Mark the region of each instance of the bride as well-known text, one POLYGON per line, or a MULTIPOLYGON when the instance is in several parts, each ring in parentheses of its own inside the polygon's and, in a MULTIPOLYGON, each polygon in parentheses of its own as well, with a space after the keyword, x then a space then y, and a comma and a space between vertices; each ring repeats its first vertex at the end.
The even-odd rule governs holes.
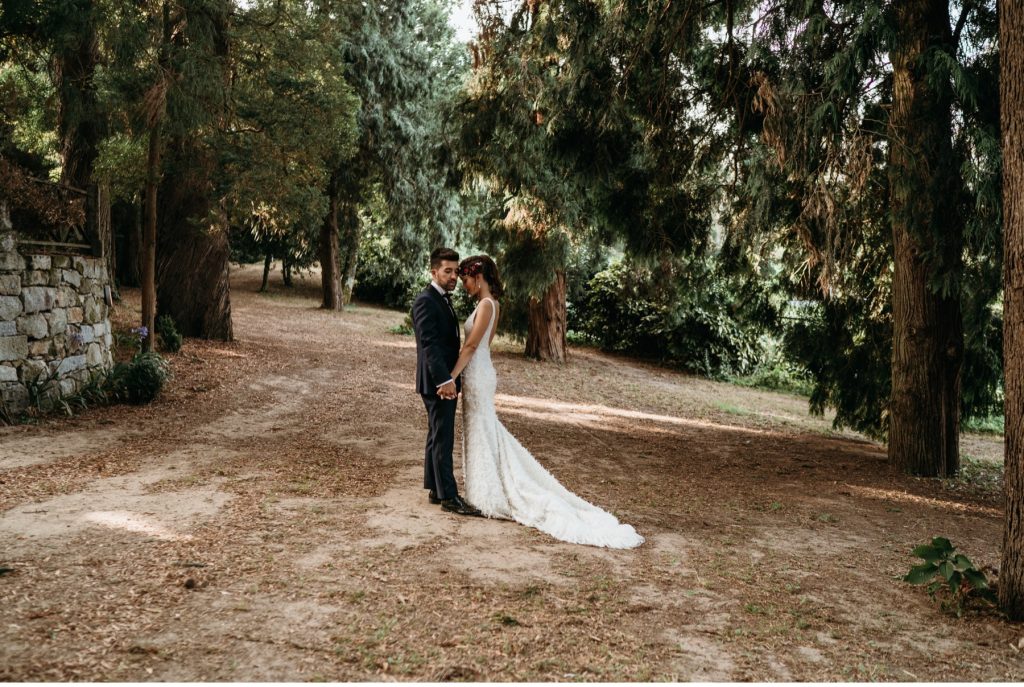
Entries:
POLYGON ((465 290, 477 300, 477 307, 465 322, 465 342, 452 373, 453 380, 462 374, 464 436, 463 441, 463 470, 467 500, 488 517, 510 519, 535 528, 567 542, 614 548, 632 548, 645 541, 630 525, 621 523, 611 514, 583 500, 563 487, 505 428, 497 417, 495 408, 496 372, 489 355, 500 307, 496 298, 501 296, 503 289, 495 263, 486 255, 468 257, 459 264, 459 273, 465 290))

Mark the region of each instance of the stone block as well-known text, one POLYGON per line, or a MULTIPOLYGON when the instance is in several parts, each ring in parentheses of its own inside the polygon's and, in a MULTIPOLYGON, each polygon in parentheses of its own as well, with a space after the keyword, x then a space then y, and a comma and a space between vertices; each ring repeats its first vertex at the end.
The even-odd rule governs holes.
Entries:
POLYGON ((78 324, 84 322, 84 309, 79 306, 74 307, 67 308, 67 322, 73 324, 78 324))
POLYGON ((59 269, 68 268, 71 264, 70 257, 66 256, 53 256, 52 261, 52 267, 55 269, 59 269))
POLYGON ((25 261, 21 255, 15 252, 0 252, 0 271, 15 272, 22 272, 25 268, 25 261))
POLYGON ((29 351, 28 341, 28 337, 24 335, 9 336, 0 337, 0 361, 20 360, 26 357, 29 351))
POLYGON ((19 370, 20 381, 27 383, 35 381, 42 375, 46 375, 48 371, 47 365, 44 361, 36 359, 27 359, 21 366, 19 370))
POLYGON ((49 328, 49 332, 51 336, 66 333, 68 323, 67 310, 58 308, 45 315, 49 328))
POLYGON ((0 275, 0 295, 13 296, 20 296, 21 290, 21 274, 6 274, 4 275, 0 275))
POLYGON ((30 342, 28 351, 31 356, 46 356, 51 355, 54 349, 52 338, 30 342))
POLYGON ((57 290, 49 287, 34 286, 32 287, 27 287, 23 289, 22 297, 24 304, 25 313, 29 313, 52 310, 56 302, 57 290))
POLYGON ((10 321, 0 321, 0 336, 13 336, 17 334, 17 329, 16 320, 12 320, 10 321))
POLYGON ((45 271, 29 271, 24 274, 23 284, 26 286, 46 286, 50 285, 50 273, 45 271))
POLYGON ((84 258, 79 256, 75 256, 71 258, 71 264, 70 268, 76 271, 81 274, 86 270, 87 260, 84 258))
POLYGON ((15 296, 0 296, 0 321, 10 321, 15 319, 23 313, 23 307, 21 299, 15 296))
POLYGON ((29 404, 29 396, 27 388, 19 383, 8 383, 4 384, 0 384, 0 395, 9 411, 18 412, 25 410, 29 404))
POLYGON ((103 301, 92 297, 85 298, 85 314, 84 321, 89 324, 94 324, 106 320, 107 316, 106 305, 103 301))
POLYGON ((33 255, 29 257, 29 261, 30 269, 45 271, 51 269, 51 257, 47 255, 33 255))
POLYGON ((96 337, 95 336, 94 327, 89 325, 82 325, 79 332, 81 339, 82 343, 89 343, 94 341, 96 337))
POLYGON ((49 286, 58 287, 61 283, 62 270, 58 268, 53 268, 48 273, 49 276, 48 283, 49 286))
POLYGON ((71 284, 78 289, 81 285, 82 281, 82 277, 80 273, 74 270, 62 270, 62 280, 67 283, 71 284))
POLYGON ((108 321, 104 320, 104 321, 95 324, 93 327, 94 336, 98 339, 104 336, 109 330, 109 326, 108 321))
POLYGON ((0 382, 18 382, 18 370, 11 365, 4 364, 0 364, 0 382))
POLYGON ((86 356, 87 358, 87 364, 91 367, 102 366, 104 362, 103 347, 98 343, 93 342, 89 345, 86 356))
POLYGON ((14 252, 16 248, 16 240, 14 234, 8 231, 11 227, 4 227, 0 222, 0 252, 14 252))
POLYGON ((62 376, 67 374, 73 371, 83 369, 86 365, 86 355, 73 355, 65 358, 61 360, 57 368, 58 374, 62 376))
POLYGON ((77 389, 77 381, 73 378, 66 378, 59 381, 60 396, 65 397, 73 396, 77 389))
POLYGON ((17 324, 18 332, 27 335, 31 340, 47 338, 49 332, 49 326, 44 316, 40 313, 37 313, 17 318, 17 324))
POLYGON ((76 289, 66 284, 62 284, 56 291, 56 298, 55 303, 57 307, 69 307, 81 304, 81 299, 76 289))

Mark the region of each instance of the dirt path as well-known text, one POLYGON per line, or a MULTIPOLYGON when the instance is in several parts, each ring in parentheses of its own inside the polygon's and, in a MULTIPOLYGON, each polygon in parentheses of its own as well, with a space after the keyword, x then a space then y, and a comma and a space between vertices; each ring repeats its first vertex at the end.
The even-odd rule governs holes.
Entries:
MULTIPOLYGON (((415 353, 412 339, 387 333, 403 314, 361 306, 339 315, 316 310, 315 280, 300 280, 295 290, 257 294, 258 273, 251 269, 235 272, 233 302, 237 343, 190 342, 173 358, 174 382, 150 407, 96 409, 70 420, 0 429, 0 562, 15 571, 0 577, 0 680, 186 681, 429 680, 1021 680, 1024 656, 1011 648, 1024 632, 988 612, 960 620, 941 613, 925 594, 894 579, 913 563, 907 551, 934 535, 946 535, 978 563, 997 564, 1001 527, 999 498, 966 485, 891 476, 879 445, 829 432, 827 421, 807 416, 803 400, 718 384, 580 349, 562 368, 530 363, 507 341, 498 345, 499 412, 507 425, 567 486, 636 526, 649 542, 635 551, 609 551, 565 544, 513 523, 450 516, 427 504, 420 482, 425 417, 411 384, 415 353)), ((971 455, 998 455, 998 441, 973 437, 971 455)))

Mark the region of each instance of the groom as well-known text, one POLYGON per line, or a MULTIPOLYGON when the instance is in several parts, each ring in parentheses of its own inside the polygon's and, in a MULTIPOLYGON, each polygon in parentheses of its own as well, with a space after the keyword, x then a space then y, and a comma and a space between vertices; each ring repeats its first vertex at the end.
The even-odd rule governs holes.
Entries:
POLYGON ((453 471, 453 456, 456 410, 460 382, 451 378, 450 372, 457 362, 460 349, 460 336, 458 319, 451 302, 451 294, 458 281, 459 254, 449 248, 437 248, 431 254, 430 269, 432 281, 416 298, 413 304, 412 315, 416 338, 417 356, 416 389, 421 395, 428 414, 428 432, 425 454, 424 487, 430 490, 427 495, 430 503, 440 503, 443 509, 461 515, 479 515, 479 511, 459 497, 453 471))

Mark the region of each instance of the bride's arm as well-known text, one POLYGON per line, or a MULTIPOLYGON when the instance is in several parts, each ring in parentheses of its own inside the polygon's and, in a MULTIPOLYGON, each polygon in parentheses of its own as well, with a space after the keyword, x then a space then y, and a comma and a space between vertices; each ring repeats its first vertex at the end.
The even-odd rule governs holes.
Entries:
POLYGON ((468 364, 478 346, 482 340, 492 316, 493 304, 488 300, 483 300, 478 307, 473 327, 462 348, 459 357, 451 374, 453 379, 457 378, 468 364))

